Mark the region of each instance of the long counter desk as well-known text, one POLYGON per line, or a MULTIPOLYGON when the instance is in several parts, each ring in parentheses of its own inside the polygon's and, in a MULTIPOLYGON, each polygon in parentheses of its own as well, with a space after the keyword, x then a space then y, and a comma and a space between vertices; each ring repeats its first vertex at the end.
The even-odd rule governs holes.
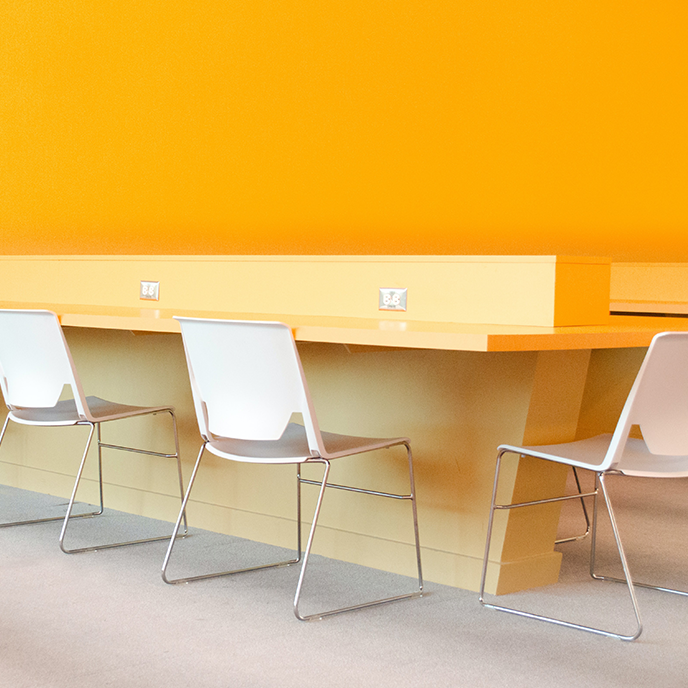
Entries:
MULTIPOLYGON (((249 313, 179 309, 136 308, 74 304, 0 301, 1 308, 42 308, 56 312, 63 326, 155 333, 179 333, 180 329, 173 316, 278 321, 289 324, 297 341, 341 344, 345 345, 459 351, 500 352, 622 348, 647 346, 656 332, 666 330, 669 320, 643 316, 612 316, 608 325, 551 327, 515 325, 499 325, 395 320, 347 317, 296 315, 280 313, 249 313)), ((688 323, 677 317, 670 319, 671 328, 688 329, 688 323)))
MULTIPOLYGON (((416 318, 413 313, 373 313, 376 317, 259 311, 202 310, 163 302, 156 304, 126 300, 116 293, 81 305, 67 302, 63 288, 52 302, 50 284, 27 299, 0 300, 2 308, 45 308, 58 312, 87 393, 140 405, 173 404, 177 409, 186 475, 200 445, 178 326, 172 315, 283 321, 293 329, 322 429, 369 436, 410 436, 414 450, 424 571, 427 579, 472 590, 478 587, 497 444, 532 444, 566 441, 612 430, 651 337, 659 331, 688 329, 688 319, 608 316, 600 324, 558 326, 556 313, 549 324, 512 324, 509 312, 494 310, 502 324, 466 323, 416 318)), ((284 546, 293 546, 294 503, 289 472, 210 459, 196 486, 190 513, 192 525, 284 546)), ((396 511, 335 490, 326 501, 314 550, 327 556, 413 575, 412 535, 396 511)), ((560 505, 546 505, 503 515, 496 528, 488 588, 501 593, 556 581, 561 557, 554 549, 560 505)), ((76 430, 12 428, 0 451, 0 482, 66 497, 70 492, 81 440, 76 430)), ((173 521, 178 507, 174 483, 162 460, 117 459, 105 463, 107 506, 173 521)), ((563 488, 567 475, 563 469, 515 459, 501 481, 502 497, 520 500, 552 496, 563 488)), ((333 466, 334 479, 375 489, 404 489, 403 464, 388 452, 333 466)), ((144 424, 134 427, 137 442, 155 442, 165 434, 144 424)), ((87 474, 82 499, 95 500, 95 473, 87 474)), ((15 281, 3 285, 0 273, 0 293, 17 294, 15 281)), ((119 431, 123 442, 132 430, 130 425, 119 431)))
MULTIPOLYGON (((186 311, 174 314, 235 319, 282 320, 294 329, 323 428, 371 434, 408 434, 412 439, 416 461, 424 562, 427 579, 476 589, 496 445, 503 441, 533 443, 570 439, 611 429, 644 351, 656 331, 688 328, 686 319, 614 317, 608 326, 555 328, 400 322, 348 318, 186 311), (601 411, 595 393, 611 375, 615 379, 601 411)), ((43 303, 1 302, 2 308, 41 307, 58 312, 89 392, 152 404, 171 397, 179 411, 185 459, 189 463, 199 442, 185 379, 184 362, 172 312, 149 309, 109 308, 43 303), (154 335, 132 338, 131 333, 154 335)), ((251 486, 256 468, 214 465, 218 477, 198 486, 194 523, 213 529, 289 546, 290 499, 286 495, 270 503, 282 490, 278 480, 259 496, 251 486)), ((326 534, 317 551, 332 556, 404 572, 410 541, 386 515, 374 515, 364 503, 352 508, 333 495, 334 505, 323 515, 326 534)), ((553 550, 559 507, 540 507, 539 521, 550 527, 531 532, 529 516, 503 519, 501 556, 491 568, 492 589, 503 592, 556 580, 560 555, 553 550)), ((66 441, 55 458, 53 438, 29 439, 16 458, 17 446, 8 440, 1 456, 4 482, 67 496, 76 447, 66 441)), ((174 515, 174 487, 161 482, 164 470, 139 466, 109 469, 106 478, 113 507, 169 519, 174 515)), ((504 481, 516 499, 553 495, 567 478, 561 470, 522 461, 504 481)), ((353 480, 394 480, 396 468, 385 456, 383 466, 355 465, 353 480)))

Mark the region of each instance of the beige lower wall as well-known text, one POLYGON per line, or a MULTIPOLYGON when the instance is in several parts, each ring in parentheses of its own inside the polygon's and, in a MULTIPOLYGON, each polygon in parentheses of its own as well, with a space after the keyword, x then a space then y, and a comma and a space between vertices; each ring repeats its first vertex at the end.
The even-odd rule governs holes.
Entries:
POLYGON ((607 349, 592 351, 588 375, 578 427, 577 438, 581 439, 605 432, 612 432, 646 353, 647 348, 638 347, 623 349, 607 349))
MULTIPOLYGON (((342 345, 300 344, 301 355, 323 429, 375 436, 410 436, 415 459, 422 543, 427 552, 425 573, 429 579, 466 587, 475 586, 475 564, 482 556, 485 517, 496 436, 516 440, 525 421, 536 354, 485 354, 414 350, 365 350, 352 353, 342 345)), ((66 335, 87 394, 141 405, 172 403, 177 409, 186 481, 200 445, 179 335, 133 335, 128 332, 66 328, 66 335)), ((279 544, 292 544, 294 511, 293 467, 269 467, 234 464, 207 455, 198 478, 189 515, 194 525, 279 544)), ((413 571, 411 518, 408 504, 332 491, 327 496, 315 550, 329 555, 406 573, 413 571)), ((27 428, 12 424, 0 453, 0 479, 5 483, 67 497, 86 435, 84 428, 27 428)), ((176 516, 174 467, 170 461, 110 452, 105 461, 106 499, 110 507, 171 520, 176 516)), ((400 491, 407 489, 406 455, 401 448, 335 462, 331 480, 400 491)), ((164 449, 169 421, 164 416, 104 426, 104 435, 117 441, 140 441, 164 449)), ((95 500, 95 461, 90 461, 84 485, 84 498, 95 500)), ((304 487, 306 514, 316 489, 304 487)))

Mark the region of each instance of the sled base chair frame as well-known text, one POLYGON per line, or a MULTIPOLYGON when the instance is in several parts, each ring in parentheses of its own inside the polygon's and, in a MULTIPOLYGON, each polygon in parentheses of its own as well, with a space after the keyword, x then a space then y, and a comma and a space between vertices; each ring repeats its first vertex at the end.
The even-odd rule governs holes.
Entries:
POLYGON ((196 411, 203 440, 162 566, 162 576, 165 583, 176 584, 270 568, 302 564, 293 603, 294 614, 300 621, 311 621, 346 612, 422 596, 423 585, 412 454, 408 438, 374 439, 320 432, 293 337, 287 325, 272 322, 230 321, 178 318, 181 326, 196 411), (292 464, 296 466, 296 546, 297 554, 293 559, 249 567, 171 579, 167 574, 170 559, 202 458, 206 450, 219 457, 241 462, 268 464, 292 464), (413 592, 306 615, 299 610, 304 580, 326 488, 336 489, 411 502, 418 589, 413 592), (406 495, 328 483, 331 461, 338 458, 404 445, 407 454, 410 490, 406 495), (301 487, 305 484, 319 486, 319 492, 308 537, 302 552, 302 530, 301 487), (324 468, 322 481, 302 477, 301 466, 319 464, 324 468), (288 422, 294 412, 302 413, 304 425, 288 422))
MULTIPOLYGON (((179 529, 182 525, 181 516, 186 507, 206 445, 205 442, 199 453, 187 490, 180 514, 162 566, 162 577, 166 583, 177 584, 259 570, 289 566, 301 563, 301 568, 293 603, 294 614, 299 620, 306 621, 318 620, 341 613, 375 606, 400 600, 422 597, 423 591, 423 583, 416 508, 413 486, 409 494, 397 494, 370 490, 327 482, 331 465, 330 461, 323 459, 309 459, 297 465, 296 474, 297 507, 296 530, 297 556, 293 559, 243 568, 171 579, 167 575, 167 570, 179 529), (326 488, 336 489, 399 500, 408 500, 412 504, 418 585, 418 591, 389 597, 349 606, 306 615, 300 614, 299 607, 304 580, 317 524, 326 488), (319 492, 311 525, 304 552, 302 546, 302 533, 301 484, 320 486, 319 492), (301 474, 301 465, 322 464, 324 468, 323 481, 305 479, 301 474)), ((412 476, 412 456, 410 446, 404 444, 407 450, 410 470, 412 476)))
MULTIPOLYGON (((0 447, 6 434, 10 421, 29 426, 57 427, 86 426, 89 432, 65 516, 48 517, 1 523, 0 528, 57 521, 64 521, 59 538, 60 547, 64 553, 78 553, 169 539, 164 536, 69 549, 65 545, 65 537, 71 519, 99 516, 104 512, 102 462, 102 449, 110 449, 176 460, 180 494, 182 501, 184 493, 176 418, 172 407, 139 407, 111 402, 92 396, 85 396, 66 341, 57 317, 54 312, 38 310, 0 310, 0 385, 9 411, 0 433, 0 447), (102 442, 101 423, 148 415, 163 414, 171 415, 175 449, 174 453, 164 453, 102 442), (94 434, 97 438, 98 454, 99 510, 72 515, 78 489, 94 434), (73 399, 59 399, 65 385, 72 389, 73 399)), ((184 515, 183 536, 187 531, 186 516, 184 515)))
POLYGON ((606 475, 619 475, 664 479, 688 477, 688 333, 666 332, 654 337, 623 408, 614 433, 561 444, 523 447, 507 444, 499 446, 496 466, 481 579, 479 599, 483 606, 524 617, 629 641, 639 638, 643 628, 635 591, 636 586, 687 597, 688 591, 644 583, 635 583, 632 579, 606 483, 606 475), (496 511, 530 507, 573 499, 581 501, 586 498, 594 499, 591 533, 590 573, 592 579, 622 583, 627 587, 635 620, 635 631, 626 634, 525 611, 486 601, 485 590, 494 519, 496 511), (502 458, 507 453, 553 462, 592 472, 595 476, 594 491, 584 493, 576 475, 578 494, 510 504, 497 503, 497 491, 502 458), (599 494, 604 499, 623 572, 623 578, 598 574, 595 569, 599 494), (629 437, 632 426, 640 426, 642 439, 629 437))

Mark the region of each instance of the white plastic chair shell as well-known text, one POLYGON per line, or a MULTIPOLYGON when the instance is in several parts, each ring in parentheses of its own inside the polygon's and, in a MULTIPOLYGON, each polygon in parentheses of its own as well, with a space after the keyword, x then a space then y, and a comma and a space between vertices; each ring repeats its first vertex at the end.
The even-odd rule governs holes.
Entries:
POLYGON ((304 388, 301 366, 289 329, 280 323, 244 322, 177 318, 181 325, 195 407, 202 438, 211 442, 219 438, 254 441, 280 440, 294 412, 303 414, 310 452, 318 456, 319 449, 311 407, 304 388))
MULTIPOLYGON (((480 600, 486 607, 626 640, 635 640, 643 630, 632 580, 605 484, 605 475, 611 473, 650 478, 676 478, 688 476, 688 332, 665 332, 654 337, 628 396, 614 433, 573 442, 550 445, 530 446, 503 445, 499 447, 481 582, 480 600), (620 634, 485 602, 485 582, 489 557, 491 535, 495 510, 523 507, 591 495, 595 500, 591 548, 591 575, 597 579, 625 582, 628 586, 636 620, 636 630, 630 634, 620 634), (517 504, 496 504, 496 495, 502 456, 507 453, 523 455, 592 471, 596 477, 595 490, 591 493, 517 504), (594 571, 598 483, 602 489, 625 574, 625 579, 597 575, 594 571), (628 437, 634 425, 640 426, 643 439, 628 437)), ((634 585, 685 595, 685 591, 665 588, 642 583, 634 585)))
POLYGON ((76 377, 74 365, 57 317, 49 311, 3 310, 0 323, 0 385, 6 403, 11 411, 16 408, 52 408, 57 404, 65 385, 71 388, 74 398, 75 406, 79 419, 88 420, 83 391, 76 377))
POLYGON ((51 311, 0 309, 0 387, 8 409, 8 414, 0 434, 0 445, 4 437, 10 420, 24 425, 61 426, 85 425, 91 427, 65 517, 47 518, 0 524, 3 527, 65 519, 59 541, 61 549, 68 553, 87 551, 168 538, 148 538, 131 542, 114 543, 68 550, 63 543, 70 518, 99 515, 103 510, 102 449, 107 448, 176 459, 181 496, 183 489, 176 423, 173 408, 168 406, 144 407, 115 403, 93 396, 85 397, 68 345, 56 314, 51 311), (162 453, 103 443, 101 439, 101 422, 157 413, 169 413, 172 419, 175 445, 175 453, 162 453), (97 434, 101 504, 98 511, 72 516, 72 510, 91 441, 95 430, 97 434), (65 387, 70 388, 73 399, 60 399, 65 387))
MULTIPOLYGON (((177 526, 189 497, 205 449, 222 458, 243 462, 292 464, 321 463, 325 469, 322 482, 305 480, 297 469, 297 558, 288 561, 254 567, 250 570, 293 564, 301 561, 300 488, 302 484, 317 484, 320 491, 304 555, 294 603, 294 612, 299 620, 310 620, 350 610, 418 596, 423 592, 411 450, 408 438, 376 439, 326 433, 320 431, 297 349, 291 331, 285 324, 276 322, 214 320, 179 317, 195 409, 203 442, 190 480, 177 526), (323 495, 327 487, 411 501, 418 573, 418 592, 304 616, 299 611, 300 594, 323 495), (403 444, 407 450, 411 491, 406 496, 327 483, 331 459, 403 444), (303 425, 291 422, 293 414, 302 414, 303 425)), ((232 574, 247 569, 227 571, 172 579, 166 573, 175 540, 173 535, 163 563, 162 576, 167 583, 175 583, 232 574)))

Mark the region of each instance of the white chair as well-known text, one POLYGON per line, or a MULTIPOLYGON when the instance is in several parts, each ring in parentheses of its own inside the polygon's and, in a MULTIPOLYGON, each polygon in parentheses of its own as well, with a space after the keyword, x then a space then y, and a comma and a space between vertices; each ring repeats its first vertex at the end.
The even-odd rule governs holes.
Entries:
POLYGON ((57 316, 50 311, 36 310, 0 310, 0 386, 8 411, 0 436, 1 444, 10 421, 31 426, 88 426, 90 430, 65 516, 27 520, 0 524, 3 527, 60 520, 64 520, 59 539, 60 548, 66 553, 82 552, 167 539, 167 536, 70 549, 65 547, 64 541, 70 519, 103 514, 102 450, 105 448, 176 459, 180 493, 183 498, 183 486, 175 415, 172 407, 138 407, 111 402, 92 396, 85 396, 57 316), (150 414, 166 413, 171 416, 174 434, 175 452, 169 454, 104 443, 101 437, 101 423, 150 414), (71 515, 90 445, 97 428, 100 509, 97 511, 71 515), (65 386, 70 389, 73 398, 59 400, 65 386))
POLYGON ((522 616, 625 640, 634 640, 641 634, 642 626, 635 591, 635 585, 686 596, 688 592, 642 583, 634 583, 631 577, 605 481, 607 474, 614 474, 653 478, 675 478, 688 476, 688 333, 662 333, 654 337, 625 404, 614 433, 562 444, 523 447, 504 445, 499 446, 480 589, 480 601, 484 606, 522 616), (504 510, 594 496, 590 572, 594 579, 621 582, 627 585, 636 621, 636 630, 630 634, 622 634, 523 611, 485 601, 485 583, 488 564, 494 515, 496 510, 504 510), (513 504, 496 504, 496 496, 502 455, 509 453, 533 457, 595 472, 595 483, 593 492, 513 504), (595 574, 595 557, 598 495, 601 488, 624 572, 624 579, 595 574), (640 427, 643 439, 629 438, 629 432, 634 424, 640 427))
POLYGON ((282 323, 209 320, 188 318, 175 318, 180 322, 198 424, 203 441, 162 567, 162 576, 166 583, 179 583, 254 570, 295 564, 301 561, 301 484, 309 484, 321 486, 302 562, 293 605, 295 615, 301 620, 314 620, 342 612, 422 595, 422 579, 411 449, 407 438, 371 439, 320 432, 297 350, 290 329, 282 323), (166 573, 178 529, 192 489, 205 449, 216 456, 235 461, 268 464, 295 464, 297 496, 297 557, 286 561, 246 568, 174 579, 167 578, 166 573), (301 592, 325 487, 411 501, 419 591, 305 616, 298 611, 301 592), (331 461, 343 457, 399 445, 406 447, 411 492, 401 495, 327 483, 331 461), (301 477, 301 465, 323 464, 324 472, 322 483, 301 477), (301 413, 305 425, 290 422, 293 413, 301 413))

